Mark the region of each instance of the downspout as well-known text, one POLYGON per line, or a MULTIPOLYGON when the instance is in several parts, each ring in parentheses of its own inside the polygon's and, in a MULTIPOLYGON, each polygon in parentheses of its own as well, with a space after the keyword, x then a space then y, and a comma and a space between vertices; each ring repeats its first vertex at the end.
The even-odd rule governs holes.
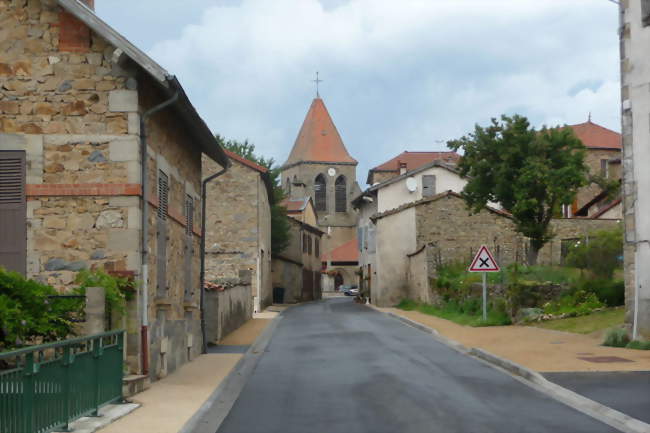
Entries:
POLYGON ((141 336, 141 358, 142 374, 147 375, 149 370, 148 359, 148 259, 149 255, 148 250, 148 238, 149 197, 148 176, 148 162, 146 124, 148 118, 159 111, 171 105, 177 101, 179 97, 179 93, 177 90, 172 97, 158 105, 155 106, 144 112, 140 118, 141 163, 142 202, 143 201, 141 226, 142 234, 141 257, 142 289, 142 299, 141 336))
POLYGON ((201 192, 201 204, 202 208, 201 217, 201 228, 200 251, 200 306, 202 342, 202 352, 203 354, 207 353, 207 341, 205 321, 204 295, 205 291, 205 254, 206 220, 206 206, 207 184, 227 171, 227 166, 218 172, 206 178, 202 181, 201 192))

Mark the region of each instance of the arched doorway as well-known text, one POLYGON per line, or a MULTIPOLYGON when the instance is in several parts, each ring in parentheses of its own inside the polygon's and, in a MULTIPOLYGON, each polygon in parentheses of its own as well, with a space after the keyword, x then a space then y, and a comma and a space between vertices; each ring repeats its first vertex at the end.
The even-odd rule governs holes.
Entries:
POLYGON ((338 272, 335 276, 334 280, 335 286, 335 290, 338 291, 340 290, 340 286, 344 284, 344 280, 342 275, 339 273, 338 272))

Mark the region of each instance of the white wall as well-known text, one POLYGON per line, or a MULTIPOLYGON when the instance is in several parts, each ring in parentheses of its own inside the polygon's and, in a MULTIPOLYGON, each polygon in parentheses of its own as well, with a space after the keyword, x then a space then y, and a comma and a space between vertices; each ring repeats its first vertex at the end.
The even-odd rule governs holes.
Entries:
POLYGON ((422 176, 427 175, 432 175, 436 176, 435 194, 450 190, 460 193, 468 181, 457 174, 441 167, 431 167, 412 176, 417 182, 417 190, 414 192, 407 191, 406 182, 407 177, 386 186, 378 190, 378 212, 382 212, 399 207, 404 204, 416 201, 422 199, 422 176))
POLYGON ((407 296, 409 265, 407 254, 415 252, 416 244, 416 215, 415 208, 413 207, 377 220, 377 249, 376 256, 377 282, 373 286, 372 298, 374 304, 383 307, 395 306, 402 298, 407 296))

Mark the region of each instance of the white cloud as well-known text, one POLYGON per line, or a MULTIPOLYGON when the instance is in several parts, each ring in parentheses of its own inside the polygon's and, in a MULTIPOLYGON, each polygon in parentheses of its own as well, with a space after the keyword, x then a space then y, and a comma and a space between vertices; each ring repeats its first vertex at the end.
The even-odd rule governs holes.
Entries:
POLYGON ((160 41, 150 51, 153 57, 178 76, 200 112, 214 131, 233 138, 250 138, 261 152, 282 162, 287 155, 313 95, 312 77, 317 69, 325 81, 320 91, 352 155, 360 161, 358 178, 364 181, 367 169, 403 150, 442 149, 437 140, 453 138, 468 132, 474 125, 505 112, 527 114, 534 124, 578 123, 586 120, 589 111, 594 121, 619 130, 617 7, 606 0, 385 0, 359 0, 327 2, 325 9, 318 0, 242 0, 235 5, 206 7, 199 22, 185 27, 178 38, 160 41))

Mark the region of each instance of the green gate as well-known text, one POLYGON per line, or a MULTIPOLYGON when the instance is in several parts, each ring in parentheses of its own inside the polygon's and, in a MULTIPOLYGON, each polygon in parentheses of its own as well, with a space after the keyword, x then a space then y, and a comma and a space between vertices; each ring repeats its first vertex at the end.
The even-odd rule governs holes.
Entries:
POLYGON ((48 344, 34 346, 9 352, 0 353, 0 362, 4 361, 9 368, 0 370, 0 433, 44 433, 59 430, 67 430, 69 422, 81 417, 97 415, 98 409, 106 404, 122 400, 123 358, 123 331, 120 330, 48 344))

